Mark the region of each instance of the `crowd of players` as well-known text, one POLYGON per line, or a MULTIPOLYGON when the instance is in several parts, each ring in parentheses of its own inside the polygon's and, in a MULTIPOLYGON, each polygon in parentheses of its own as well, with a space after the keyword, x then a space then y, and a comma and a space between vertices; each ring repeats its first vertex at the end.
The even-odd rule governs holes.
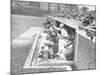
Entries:
POLYGON ((41 34, 41 40, 39 52, 39 57, 43 57, 49 59, 54 59, 58 58, 56 59, 69 60, 73 60, 74 52, 74 45, 75 31, 67 27, 63 23, 57 22, 56 22, 50 17, 48 17, 46 22, 43 24, 44 28, 43 32, 41 34))

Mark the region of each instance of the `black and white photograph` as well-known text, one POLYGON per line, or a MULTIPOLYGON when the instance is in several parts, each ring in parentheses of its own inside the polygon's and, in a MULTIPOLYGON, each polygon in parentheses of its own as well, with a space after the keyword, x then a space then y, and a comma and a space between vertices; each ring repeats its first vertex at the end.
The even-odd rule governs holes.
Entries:
POLYGON ((65 72, 70 71, 70 72, 74 71, 95 70, 96 68, 96 5, 75 4, 63 3, 50 2, 46 2, 22 0, 11 0, 11 60, 10 58, 11 66, 11 75, 29 74, 40 73, 59 72, 65 72))

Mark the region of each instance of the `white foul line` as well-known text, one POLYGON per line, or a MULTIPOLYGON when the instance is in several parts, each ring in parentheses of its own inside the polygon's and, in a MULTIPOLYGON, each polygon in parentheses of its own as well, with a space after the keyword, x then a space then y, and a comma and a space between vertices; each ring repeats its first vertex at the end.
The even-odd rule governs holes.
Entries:
POLYGON ((39 35, 41 31, 42 30, 40 30, 36 32, 37 34, 34 40, 34 42, 32 46, 32 49, 30 51, 29 56, 28 56, 26 61, 24 65, 24 69, 25 68, 31 67, 30 66, 32 60, 33 54, 34 53, 37 42, 39 35))

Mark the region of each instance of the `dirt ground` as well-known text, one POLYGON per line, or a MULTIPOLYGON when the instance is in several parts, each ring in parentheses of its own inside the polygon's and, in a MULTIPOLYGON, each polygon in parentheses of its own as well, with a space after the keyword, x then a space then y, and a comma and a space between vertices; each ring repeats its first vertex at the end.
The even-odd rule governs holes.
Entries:
MULTIPOLYGON (((43 22, 45 21, 45 18, 37 17, 28 16, 16 15, 11 15, 12 20, 11 23, 11 35, 12 33, 11 38, 11 42, 12 42, 20 35, 31 27, 41 27, 43 22)), ((28 55, 31 48, 32 44, 34 41, 35 35, 31 40, 30 38, 31 43, 30 41, 27 45, 20 45, 22 46, 14 45, 12 43, 11 48, 11 73, 12 75, 19 74, 21 71, 28 55)))

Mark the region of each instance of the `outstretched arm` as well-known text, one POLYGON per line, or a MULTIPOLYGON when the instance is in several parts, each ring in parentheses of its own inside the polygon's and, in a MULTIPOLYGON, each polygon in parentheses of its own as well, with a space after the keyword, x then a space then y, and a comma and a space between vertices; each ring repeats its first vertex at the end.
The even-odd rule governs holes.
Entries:
POLYGON ((53 28, 57 30, 57 31, 61 30, 61 29, 57 27, 54 25, 53 24, 53 28))

